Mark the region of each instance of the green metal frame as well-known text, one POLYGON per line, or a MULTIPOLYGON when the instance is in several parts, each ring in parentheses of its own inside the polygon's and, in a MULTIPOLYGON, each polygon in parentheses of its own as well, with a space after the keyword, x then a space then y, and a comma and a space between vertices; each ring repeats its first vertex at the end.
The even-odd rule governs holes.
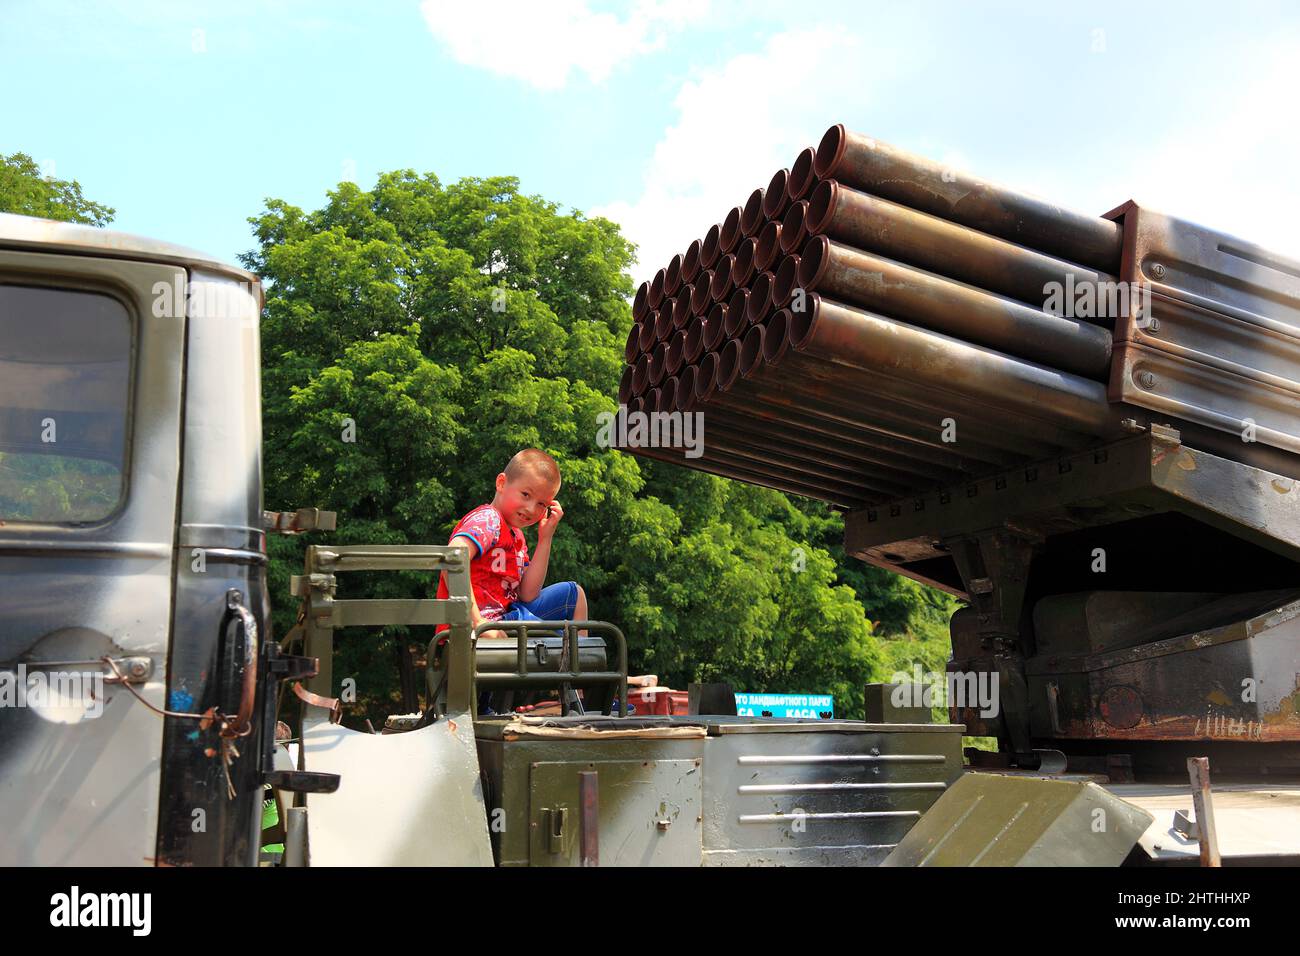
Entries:
POLYGON ((447 708, 449 712, 474 712, 473 639, 470 624, 470 584, 468 566, 463 550, 457 547, 421 545, 308 546, 305 559, 306 574, 292 578, 292 593, 304 599, 304 655, 318 659, 318 673, 307 682, 307 689, 323 696, 332 696, 333 629, 344 627, 401 625, 410 626, 448 625, 450 629, 447 684, 447 708), (445 571, 450 595, 445 599, 363 599, 335 600, 338 573, 374 570, 445 571))
MULTIPOLYGON (((477 718, 477 687, 530 689, 611 684, 616 688, 620 716, 627 716, 627 643, 622 631, 610 623, 597 621, 491 621, 470 629, 470 578, 464 551, 458 547, 421 545, 308 546, 305 558, 305 575, 292 577, 291 592, 304 600, 304 655, 318 659, 317 675, 307 681, 307 690, 325 697, 333 697, 332 665, 335 629, 349 627, 449 625, 448 645, 442 657, 446 668, 445 710, 450 713, 468 713, 477 718), (394 570, 446 572, 449 596, 445 599, 335 599, 338 573, 394 570), (478 673, 474 651, 479 633, 493 630, 515 632, 518 640, 518 667, 514 674, 478 673), (527 671, 527 634, 535 632, 562 632, 572 670, 543 673, 527 671), (578 635, 581 630, 612 635, 617 647, 617 671, 581 671, 578 635)), ((432 670, 441 633, 430 642, 428 659, 432 670)))

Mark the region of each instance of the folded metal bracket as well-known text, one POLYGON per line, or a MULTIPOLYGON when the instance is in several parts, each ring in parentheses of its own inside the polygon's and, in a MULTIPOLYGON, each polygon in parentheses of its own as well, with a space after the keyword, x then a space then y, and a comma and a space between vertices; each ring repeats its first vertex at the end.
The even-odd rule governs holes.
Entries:
POLYGON ((263 511, 263 527, 267 532, 283 534, 298 534, 310 531, 332 531, 336 529, 336 513, 315 508, 300 508, 293 512, 285 512, 263 511))

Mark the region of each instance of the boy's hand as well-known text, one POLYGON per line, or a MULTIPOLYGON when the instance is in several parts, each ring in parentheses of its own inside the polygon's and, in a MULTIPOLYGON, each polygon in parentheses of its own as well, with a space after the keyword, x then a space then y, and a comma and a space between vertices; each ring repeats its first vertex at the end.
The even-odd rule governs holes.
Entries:
POLYGON ((552 536, 558 524, 565 514, 558 500, 553 500, 548 503, 546 512, 539 521, 538 528, 539 538, 543 537, 548 538, 552 536))

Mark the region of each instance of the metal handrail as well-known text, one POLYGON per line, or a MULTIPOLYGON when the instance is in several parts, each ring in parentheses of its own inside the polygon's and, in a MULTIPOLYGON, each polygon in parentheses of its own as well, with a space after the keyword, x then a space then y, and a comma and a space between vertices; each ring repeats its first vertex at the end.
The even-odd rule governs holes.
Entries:
POLYGON ((452 663, 447 673, 446 704, 448 712, 463 714, 473 708, 470 621, 471 587, 467 560, 463 549, 436 545, 312 545, 306 549, 304 574, 292 577, 292 593, 303 598, 304 655, 319 659, 318 673, 307 681, 307 690, 327 698, 332 692, 333 630, 345 626, 362 626, 446 624, 450 629, 434 642, 449 641, 452 663), (445 572, 449 593, 446 599, 418 599, 334 600, 338 575, 361 571, 385 571, 390 570, 422 570, 445 572))

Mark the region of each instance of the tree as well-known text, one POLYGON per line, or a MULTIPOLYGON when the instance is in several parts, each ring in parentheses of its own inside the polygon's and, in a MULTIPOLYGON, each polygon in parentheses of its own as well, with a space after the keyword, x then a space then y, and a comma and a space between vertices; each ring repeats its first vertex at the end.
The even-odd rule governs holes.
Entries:
MULTIPOLYGON (((120 471, 110 463, 58 455, 0 451, 0 518, 46 521, 56 520, 69 521, 96 520, 110 512, 121 490, 120 471)), ((0 211, 100 226, 110 223, 115 210, 82 198, 79 183, 43 177, 33 159, 23 152, 0 157, 0 211)))
MULTIPOLYGON (((319 210, 307 212, 272 198, 251 222, 258 246, 241 259, 268 283, 263 335, 266 503, 269 508, 325 507, 339 512, 337 533, 274 542, 271 578, 277 628, 282 634, 297 612, 287 598, 287 576, 301 570, 301 551, 308 540, 360 543, 444 543, 458 516, 492 497, 493 479, 514 452, 529 445, 547 449, 561 465, 566 516, 553 545, 549 581, 578 580, 587 591, 593 615, 625 629, 633 672, 653 672, 675 687, 696 679, 729 680, 740 690, 834 692, 842 714, 862 716, 862 683, 881 678, 885 660, 862 601, 868 577, 839 558, 842 521, 822 505, 613 451, 598 444, 600 414, 613 412, 629 315, 631 248, 614 225, 521 193, 515 178, 465 179, 445 187, 435 176, 407 170, 383 174, 372 191, 341 183, 319 210)), ((356 677, 360 709, 382 716, 398 703, 394 652, 430 636, 396 632, 338 640, 334 674, 356 677)), ((363 576, 354 593, 377 597, 430 597, 436 582, 425 574, 363 576)), ((928 610, 927 602, 905 588, 884 602, 891 625, 928 610)))
POLYGON ((108 225, 115 216, 115 209, 84 199, 79 182, 61 180, 43 176, 36 162, 27 154, 19 152, 8 156, 0 156, 0 211, 101 227, 108 225))

